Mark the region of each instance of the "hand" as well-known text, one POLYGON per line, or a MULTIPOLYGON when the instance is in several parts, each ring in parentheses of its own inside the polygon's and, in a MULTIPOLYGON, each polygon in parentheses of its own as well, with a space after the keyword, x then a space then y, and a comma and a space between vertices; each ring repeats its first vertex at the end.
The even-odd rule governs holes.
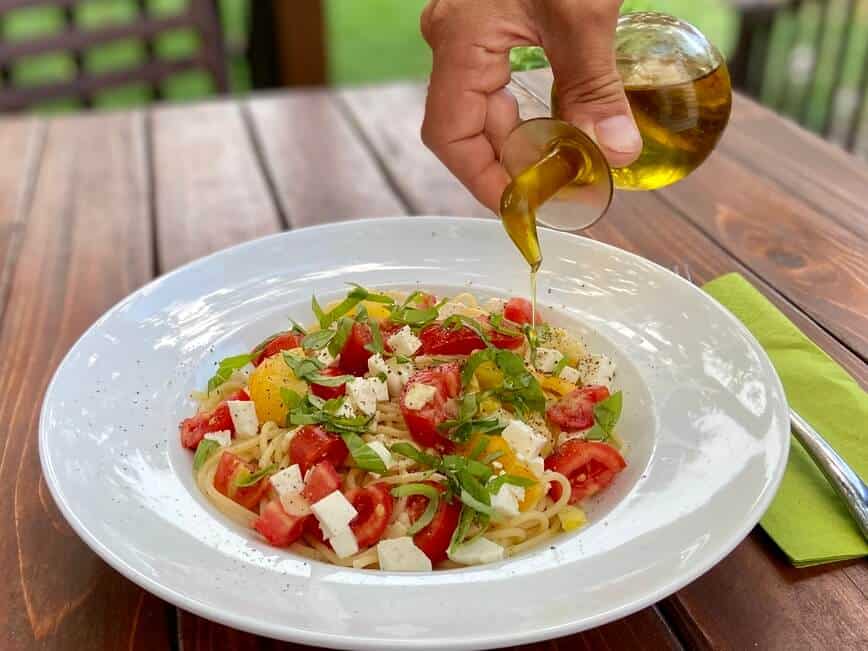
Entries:
POLYGON ((502 143, 519 122, 516 99, 504 88, 510 79, 509 49, 519 45, 542 45, 550 61, 558 89, 563 118, 593 137, 612 166, 626 166, 638 157, 642 146, 615 64, 614 39, 621 0, 430 0, 421 16, 421 32, 433 51, 433 62, 421 139, 482 204, 498 213, 501 195, 510 178, 498 159, 502 143))

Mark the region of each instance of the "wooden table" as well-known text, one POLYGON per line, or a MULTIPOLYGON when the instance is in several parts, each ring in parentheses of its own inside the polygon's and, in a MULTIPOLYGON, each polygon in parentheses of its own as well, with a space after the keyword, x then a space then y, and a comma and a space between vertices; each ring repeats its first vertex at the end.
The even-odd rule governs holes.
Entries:
MULTIPOLYGON (((136 587, 102 562, 76 537, 57 512, 40 473, 37 449, 37 418, 46 384, 71 343, 108 307, 155 276, 212 251, 278 230, 364 216, 407 214, 486 215, 418 140, 425 89, 416 84, 326 91, 306 91, 228 101, 46 119, 31 117, 0 118, 0 357, 5 367, 0 379, 0 520, 5 524, 0 540, 0 649, 283 649, 298 648, 234 631, 181 611, 136 587)), ((737 97, 733 119, 718 151, 690 179, 659 193, 619 193, 610 214, 587 234, 669 266, 686 266, 698 283, 732 270, 741 272, 864 385, 868 385, 868 167, 749 101, 737 97)), ((868 648, 868 566, 862 561, 795 570, 759 528, 715 568, 670 598, 617 622, 534 649, 608 648, 845 649, 868 648)))

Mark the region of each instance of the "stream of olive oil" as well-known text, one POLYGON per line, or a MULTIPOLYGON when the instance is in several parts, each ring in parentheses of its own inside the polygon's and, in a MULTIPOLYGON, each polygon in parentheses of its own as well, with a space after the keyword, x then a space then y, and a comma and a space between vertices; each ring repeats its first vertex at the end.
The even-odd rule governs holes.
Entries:
MULTIPOLYGON (((516 177, 505 190, 501 198, 500 211, 502 221, 507 232, 529 265, 532 313, 532 324, 536 324, 537 273, 542 263, 542 255, 538 238, 536 219, 536 209, 566 185, 575 181, 585 169, 585 158, 579 142, 564 138, 553 142, 548 153, 535 164, 516 177)), ((535 330, 531 328, 531 337, 535 337, 535 330)))

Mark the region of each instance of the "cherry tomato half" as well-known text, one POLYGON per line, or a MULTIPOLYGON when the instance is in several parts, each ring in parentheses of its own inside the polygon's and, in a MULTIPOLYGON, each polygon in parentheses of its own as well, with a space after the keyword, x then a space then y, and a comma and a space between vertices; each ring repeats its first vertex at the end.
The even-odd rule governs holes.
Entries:
POLYGON ((308 470, 320 461, 329 460, 336 467, 340 466, 345 460, 348 454, 348 449, 340 437, 329 433, 322 427, 318 425, 306 425, 299 430, 290 441, 289 452, 291 462, 299 464, 302 475, 306 474, 308 470))
POLYGON ((418 337, 422 343, 419 353, 427 355, 466 355, 478 350, 484 349, 486 345, 476 332, 466 326, 450 329, 438 324, 433 324, 423 328, 418 337))
POLYGON ((401 395, 400 401, 402 415, 414 441, 425 447, 436 447, 442 450, 451 450, 454 444, 448 439, 442 436, 437 427, 451 416, 447 407, 447 400, 458 395, 461 385, 459 365, 452 363, 419 371, 410 378, 401 395), (406 404, 406 396, 415 384, 426 384, 435 388, 435 395, 420 409, 410 409, 406 404))
POLYGON ((367 324, 359 323, 354 323, 346 341, 340 353, 339 367, 345 373, 360 377, 365 375, 368 371, 368 359, 373 353, 365 348, 373 339, 370 328, 367 324))
POLYGON ((300 340, 293 332, 285 332, 276 336, 264 346, 254 358, 251 363, 255 366, 259 366, 264 360, 281 351, 294 349, 300 346, 300 340))
POLYGON ((243 477, 253 473, 256 469, 252 463, 243 460, 232 452, 224 451, 218 463, 214 479, 214 487, 222 494, 249 510, 255 510, 261 499, 269 489, 269 482, 267 477, 263 477, 250 486, 240 487, 236 484, 243 477))
POLYGON ((183 420, 179 426, 182 445, 190 449, 195 449, 207 433, 229 430, 233 435, 235 431, 227 401, 251 400, 249 396, 243 389, 239 389, 217 405, 213 411, 206 414, 200 414, 183 420))
MULTIPOLYGON (((326 400, 336 398, 345 395, 346 391, 346 384, 341 384, 337 386, 328 386, 312 383, 310 387, 311 392, 316 396, 326 400)), ((335 377, 345 375, 340 369, 333 367, 321 369, 320 374, 329 377, 335 377)))
MULTIPOLYGON (((505 305, 503 314, 504 318, 517 324, 521 325, 530 324, 532 317, 532 305, 528 299, 516 297, 510 299, 505 305)), ((536 325, 544 323, 539 312, 536 316, 536 325)))
POLYGON ((326 459, 316 464, 310 471, 305 480, 305 484, 302 493, 303 497, 311 504, 317 502, 340 488, 340 478, 332 463, 326 459))
POLYGON ((288 546, 296 541, 303 533, 306 521, 311 516, 291 516, 286 512, 278 499, 273 499, 267 503, 260 514, 252 523, 253 528, 261 534, 270 544, 280 547, 288 546))
MULTIPOLYGON (((461 511, 461 507, 457 500, 448 503, 442 496, 438 508, 431 523, 415 534, 413 538, 414 544, 426 554, 434 565, 446 559, 448 549, 453 533, 457 527, 461 511)), ((407 509, 411 522, 415 522, 422 514, 428 505, 428 498, 422 495, 414 495, 408 498, 407 509)), ((442 484, 434 482, 424 482, 436 487, 441 493, 445 490, 442 484)))
POLYGON ((547 413, 548 420, 559 427, 564 431, 571 432, 581 431, 590 428, 594 423, 594 415, 593 408, 595 404, 609 397, 609 390, 604 386, 594 385, 577 389, 559 399, 555 404, 548 408, 547 413))
POLYGON ((352 489, 346 492, 345 496, 359 513, 349 524, 355 536, 360 548, 368 547, 377 543, 381 538, 392 516, 394 506, 394 502, 389 486, 383 483, 376 483, 365 487, 352 489))
MULTIPOLYGON (((626 463, 616 448, 604 443, 572 439, 560 446, 545 461, 545 468, 563 474, 570 482, 572 489, 569 502, 573 504, 602 490, 610 484, 617 473, 626 468, 626 463)), ((554 481, 551 485, 551 497, 555 500, 561 499, 562 485, 554 481)))

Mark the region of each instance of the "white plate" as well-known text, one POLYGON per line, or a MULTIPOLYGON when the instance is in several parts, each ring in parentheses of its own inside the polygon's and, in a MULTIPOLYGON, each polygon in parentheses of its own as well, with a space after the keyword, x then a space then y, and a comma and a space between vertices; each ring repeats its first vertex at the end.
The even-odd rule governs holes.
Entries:
POLYGON ((549 320, 585 331, 590 348, 615 357, 626 404, 619 432, 628 442, 627 469, 591 510, 591 525, 537 550, 494 565, 426 574, 400 574, 350 570, 307 560, 268 546, 220 516, 194 488, 190 454, 180 446, 176 423, 191 412, 190 389, 204 385, 218 359, 250 348, 268 333, 287 327, 288 317, 310 322, 309 297, 342 294, 348 281, 378 288, 420 286, 454 293, 467 289, 481 296, 527 294, 527 269, 495 220, 418 218, 348 222, 284 233, 222 251, 156 280, 112 308, 71 348, 48 389, 40 420, 40 455, 47 482, 58 505, 78 534, 106 561, 136 583, 184 609, 237 628, 287 640, 345 648, 482 648, 561 636, 617 619, 667 596, 715 565, 751 530, 768 505, 782 476, 789 444, 787 409, 782 387, 764 351, 742 325, 697 288, 651 262, 594 241, 551 231, 541 232, 545 257, 539 292, 549 320))

